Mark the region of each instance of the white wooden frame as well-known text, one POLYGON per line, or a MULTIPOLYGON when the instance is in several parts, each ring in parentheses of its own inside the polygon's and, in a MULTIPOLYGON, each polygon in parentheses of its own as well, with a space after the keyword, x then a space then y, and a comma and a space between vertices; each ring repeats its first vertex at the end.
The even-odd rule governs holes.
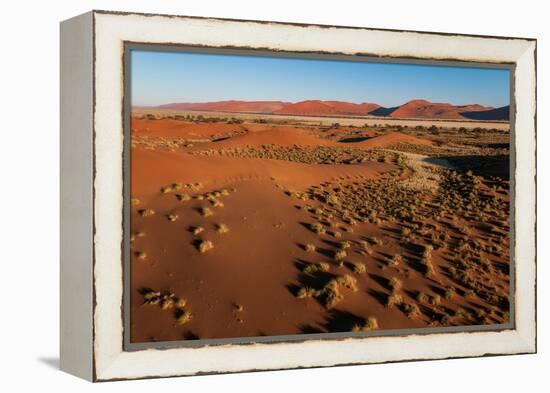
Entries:
POLYGON ((136 14, 128 14, 94 11, 63 22, 61 28, 61 369, 92 381, 307 367, 322 367, 335 365, 507 354, 532 353, 536 351, 536 257, 535 253, 536 209, 536 40, 530 39, 487 37, 356 28, 136 14), (335 340, 309 340, 304 342, 239 345, 232 344, 191 348, 154 349, 123 351, 123 317, 121 311, 123 289, 122 238, 123 209, 123 60, 124 42, 157 43, 195 46, 249 48, 310 53, 334 53, 348 55, 369 55, 405 58, 514 64, 515 134, 514 146, 516 154, 514 203, 516 211, 515 220, 515 328, 496 332, 460 332, 390 337, 347 338, 335 340))

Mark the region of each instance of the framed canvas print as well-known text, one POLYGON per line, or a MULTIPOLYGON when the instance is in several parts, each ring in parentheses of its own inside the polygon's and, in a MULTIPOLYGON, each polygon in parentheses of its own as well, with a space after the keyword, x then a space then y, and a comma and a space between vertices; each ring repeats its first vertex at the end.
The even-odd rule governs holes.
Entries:
POLYGON ((536 43, 534 39, 451 34, 93 11, 61 23, 61 369, 86 379, 96 381, 481 356, 536 352, 536 199, 536 43))

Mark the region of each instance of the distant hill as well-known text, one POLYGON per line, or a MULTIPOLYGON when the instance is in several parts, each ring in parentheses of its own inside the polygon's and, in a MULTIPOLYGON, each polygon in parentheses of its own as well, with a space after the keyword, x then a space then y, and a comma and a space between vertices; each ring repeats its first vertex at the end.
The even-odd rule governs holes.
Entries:
POLYGON ((163 109, 249 113, 272 114, 304 115, 313 116, 375 116, 397 118, 416 118, 458 120, 462 119, 483 120, 509 120, 509 106, 498 108, 490 107, 477 104, 461 105, 453 105, 449 103, 435 103, 420 99, 415 99, 395 107, 383 107, 375 103, 356 103, 341 101, 307 100, 293 103, 281 101, 249 101, 235 100, 198 103, 172 103, 156 107, 163 109))
POLYGON ((510 106, 505 106, 488 110, 480 111, 461 112, 461 115, 468 119, 477 120, 510 120, 510 106))

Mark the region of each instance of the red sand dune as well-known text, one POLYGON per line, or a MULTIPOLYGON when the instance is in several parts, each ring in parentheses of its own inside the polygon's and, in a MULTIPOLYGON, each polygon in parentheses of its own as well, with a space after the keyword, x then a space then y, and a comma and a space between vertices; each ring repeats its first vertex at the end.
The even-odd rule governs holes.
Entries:
POLYGON ((274 179, 282 185, 300 190, 305 189, 307 185, 318 184, 330 179, 340 176, 363 176, 367 178, 374 178, 387 171, 395 169, 393 164, 373 162, 362 165, 350 165, 338 164, 329 166, 320 164, 305 164, 287 161, 215 156, 203 156, 177 152, 147 150, 142 148, 135 148, 132 153, 132 176, 137 177, 131 181, 132 195, 142 196, 146 195, 157 194, 162 186, 176 181, 183 182, 193 182, 200 181, 209 186, 223 186, 227 184, 247 180, 274 179))
POLYGON ((378 104, 366 103, 359 104, 340 101, 330 101, 310 100, 286 105, 273 113, 280 114, 290 114, 313 115, 357 115, 366 116, 372 111, 380 107, 378 104))
POLYGON ((265 113, 272 113, 284 107, 287 103, 280 101, 247 101, 232 100, 228 101, 213 102, 201 103, 173 103, 159 106, 159 108, 182 110, 216 111, 265 113))
MULTIPOLYGON (((421 99, 414 99, 402 105, 392 108, 385 108, 375 103, 356 103, 330 100, 326 101, 320 100, 307 100, 294 103, 279 101, 247 101, 237 100, 200 103, 174 103, 158 106, 163 109, 232 112, 241 112, 271 114, 304 115, 315 116, 388 116, 394 118, 419 118, 442 119, 461 119, 470 118, 462 114, 469 113, 487 111, 495 108, 478 104, 454 105, 447 103, 435 103, 421 99)), ((496 117, 492 120, 501 120, 501 117, 496 117)), ((490 117, 484 120, 491 120, 490 117)))
POLYGON ((397 118, 420 118, 443 119, 462 119, 464 118, 459 112, 488 110, 493 108, 478 105, 456 106, 446 103, 434 103, 424 100, 412 100, 398 108, 390 114, 390 117, 397 118))
POLYGON ((196 124, 190 122, 171 119, 165 119, 153 120, 132 118, 131 127, 133 135, 172 138, 186 138, 190 139, 197 138, 207 138, 215 135, 230 134, 245 131, 243 125, 218 123, 213 127, 207 123, 200 123, 196 124))
POLYGON ((351 144, 351 145, 366 148, 381 148, 401 143, 420 145, 432 145, 431 140, 423 139, 408 135, 398 132, 389 132, 389 133, 362 141, 351 144))
POLYGON ((242 147, 246 146, 255 147, 263 145, 274 144, 281 146, 336 146, 341 145, 337 142, 319 138, 308 133, 306 130, 290 126, 276 126, 257 131, 247 133, 247 134, 235 136, 229 139, 213 143, 218 147, 242 147))

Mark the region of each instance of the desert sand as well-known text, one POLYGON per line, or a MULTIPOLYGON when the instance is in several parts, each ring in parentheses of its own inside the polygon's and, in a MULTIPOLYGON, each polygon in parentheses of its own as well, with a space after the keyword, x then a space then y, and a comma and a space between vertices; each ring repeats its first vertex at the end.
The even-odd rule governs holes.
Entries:
POLYGON ((131 123, 131 287, 131 342, 141 342, 286 335, 306 333, 347 332, 505 323, 509 318, 509 132, 483 123, 488 128, 456 130, 458 126, 451 122, 438 126, 397 125, 357 126, 353 119, 333 118, 328 124, 294 117, 291 122, 250 115, 235 116, 163 112, 134 111, 131 123))

